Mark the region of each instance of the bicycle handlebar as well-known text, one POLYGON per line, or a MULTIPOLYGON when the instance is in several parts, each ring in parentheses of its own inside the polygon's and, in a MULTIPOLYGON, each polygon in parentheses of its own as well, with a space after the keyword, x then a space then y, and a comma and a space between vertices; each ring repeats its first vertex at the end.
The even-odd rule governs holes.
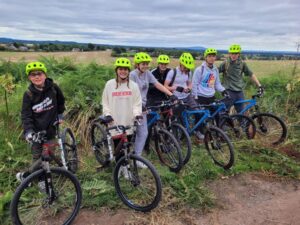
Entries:
POLYGON ((165 101, 160 101, 155 103, 161 103, 158 105, 153 106, 149 106, 145 107, 147 108, 147 111, 151 111, 153 109, 159 109, 166 106, 168 107, 173 106, 178 104, 179 103, 172 102, 169 100, 165 101))

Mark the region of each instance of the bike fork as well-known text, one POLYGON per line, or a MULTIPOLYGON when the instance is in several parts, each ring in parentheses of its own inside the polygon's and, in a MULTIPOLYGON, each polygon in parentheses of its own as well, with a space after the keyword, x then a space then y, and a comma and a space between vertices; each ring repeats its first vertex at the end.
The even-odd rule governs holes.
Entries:
POLYGON ((63 147, 62 139, 60 138, 59 137, 58 141, 60 149, 61 158, 62 162, 64 168, 68 170, 68 168, 65 158, 65 153, 63 147))

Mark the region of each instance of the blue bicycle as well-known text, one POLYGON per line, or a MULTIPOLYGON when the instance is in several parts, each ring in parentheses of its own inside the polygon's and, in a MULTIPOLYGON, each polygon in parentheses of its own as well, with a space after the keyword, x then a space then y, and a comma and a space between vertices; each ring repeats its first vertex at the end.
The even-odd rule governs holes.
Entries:
POLYGON ((165 165, 169 167, 170 171, 175 172, 179 172, 183 165, 183 158, 181 150, 181 147, 176 139, 173 134, 160 123, 160 115, 157 111, 162 105, 156 106, 147 107, 147 112, 150 118, 147 123, 149 132, 148 138, 146 142, 146 147, 149 143, 150 139, 154 140, 155 144, 155 151, 157 154, 160 161, 165 165))
MULTIPOLYGON (((234 149, 231 141, 224 131, 214 125, 213 124, 211 115, 209 110, 207 109, 193 110, 189 110, 185 108, 181 114, 181 119, 185 128, 190 135, 192 135, 197 131, 201 130, 204 135, 204 139, 203 139, 206 149, 216 165, 220 166, 225 169, 228 169, 232 167, 234 163, 234 149), (195 118, 201 118, 195 123, 195 118)), ((186 107, 183 103, 182 105, 186 107)))
POLYGON ((185 165, 189 160, 191 156, 192 146, 191 140, 190 136, 184 127, 179 123, 175 121, 174 120, 174 116, 173 109, 177 105, 168 101, 161 101, 156 103, 159 105, 154 106, 150 106, 150 109, 154 109, 153 110, 149 112, 149 117, 148 123, 149 131, 149 135, 146 143, 149 144, 151 136, 152 131, 152 127, 154 123, 157 123, 157 125, 161 126, 169 131, 176 139, 180 147, 182 155, 183 165, 185 165))
POLYGON ((249 114, 255 123, 257 132, 257 139, 262 141, 262 143, 266 144, 277 145, 281 143, 286 139, 287 135, 287 129, 286 125, 282 119, 271 113, 261 113, 257 103, 257 99, 263 95, 258 93, 258 94, 252 96, 252 99, 236 101, 233 105, 241 105, 245 106, 242 111, 239 112, 240 115, 249 114))

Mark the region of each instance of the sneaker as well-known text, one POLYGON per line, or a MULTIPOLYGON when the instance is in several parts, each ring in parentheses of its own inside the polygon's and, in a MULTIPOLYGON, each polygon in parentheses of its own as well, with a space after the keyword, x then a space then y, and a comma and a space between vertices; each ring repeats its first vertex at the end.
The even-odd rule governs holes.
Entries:
POLYGON ((38 184, 39 191, 42 193, 46 193, 46 190, 45 181, 39 181, 38 184))
POLYGON ((197 138, 197 139, 202 140, 204 140, 204 135, 199 131, 195 131, 195 133, 194 133, 197 138))
POLYGON ((131 175, 130 171, 127 170, 129 169, 125 166, 121 166, 119 172, 118 177, 125 176, 123 177, 127 180, 129 180, 129 179, 131 175))
POLYGON ((26 178, 24 176, 24 172, 18 172, 16 175, 16 179, 20 182, 21 182, 26 178))
POLYGON ((140 161, 136 161, 137 167, 144 169, 148 167, 144 164, 144 163, 140 161))

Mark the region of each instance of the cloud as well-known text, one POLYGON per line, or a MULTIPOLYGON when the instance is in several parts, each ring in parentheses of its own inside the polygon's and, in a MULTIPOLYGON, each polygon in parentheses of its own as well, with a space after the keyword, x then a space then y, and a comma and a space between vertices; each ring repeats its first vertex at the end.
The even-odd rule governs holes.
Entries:
POLYGON ((277 0, 252 1, 239 0, 215 0, 211 2, 195 0, 186 1, 180 0, 124 1, 108 0, 77 0, 69 1, 49 0, 43 1, 31 0, 27 1, 17 0, 1 0, 0 5, 0 36, 22 39, 49 40, 58 40, 114 44, 139 45, 164 47, 180 47, 197 46, 214 47, 226 50, 231 43, 240 43, 244 49, 255 50, 295 50, 295 44, 300 41, 300 21, 299 16, 300 2, 296 0, 281 1, 277 0))

